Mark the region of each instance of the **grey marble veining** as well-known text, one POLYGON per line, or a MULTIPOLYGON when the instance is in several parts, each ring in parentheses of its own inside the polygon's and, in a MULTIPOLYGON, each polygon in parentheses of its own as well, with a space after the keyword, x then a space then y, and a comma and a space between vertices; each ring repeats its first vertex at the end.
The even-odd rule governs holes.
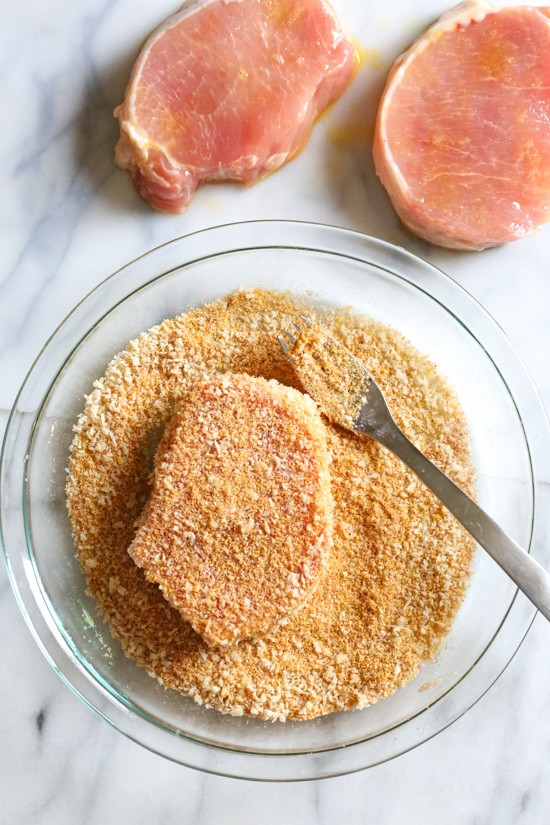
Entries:
MULTIPOLYGON (((400 245, 441 267, 479 300, 502 326, 534 378, 546 407, 550 409, 550 226, 533 238, 480 254, 446 253, 403 232, 375 175, 369 148, 353 137, 353 123, 369 133, 386 72, 398 52, 446 7, 442 0, 388 0, 373 10, 361 0, 335 0, 334 6, 367 57, 349 92, 316 126, 306 150, 283 170, 248 190, 233 185, 201 188, 185 216, 156 214, 136 196, 127 175, 113 165, 112 156, 118 130, 111 110, 121 101, 130 68, 143 37, 178 5, 172 0, 108 0, 68 4, 53 0, 47 4, 13 3, 2 25, 0 58, 5 112, 0 148, 2 253, 0 273, 0 433, 24 376, 41 347, 76 302, 118 267, 154 246, 191 231, 230 221, 257 218, 289 218, 324 222, 357 229, 400 245)), ((3 629, 0 680, 0 822, 9 825, 125 825, 129 822, 153 825, 229 823, 353 823, 477 825, 542 825, 548 821, 550 769, 550 692, 548 676, 549 625, 539 616, 515 658, 491 690, 465 715, 437 737, 392 762, 343 778, 283 786, 238 781, 207 775, 175 765, 125 739, 80 702, 48 665, 23 621, 2 567, 0 571, 0 625, 3 629)))

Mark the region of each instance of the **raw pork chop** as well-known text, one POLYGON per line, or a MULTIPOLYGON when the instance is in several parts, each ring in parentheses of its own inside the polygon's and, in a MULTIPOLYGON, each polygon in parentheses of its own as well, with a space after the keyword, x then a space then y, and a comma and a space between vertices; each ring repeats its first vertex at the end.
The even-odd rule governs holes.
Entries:
POLYGON ((447 13, 398 59, 391 70, 378 112, 374 146, 375 167, 401 220, 417 235, 437 245, 459 249, 484 249, 535 233, 550 217, 550 8, 524 6, 499 8, 479 2, 466 2, 447 13))
POLYGON ((281 166, 303 148, 317 114, 342 93, 354 74, 357 63, 357 52, 345 34, 326 0, 205 0, 185 5, 182 10, 163 24, 147 41, 133 69, 123 104, 114 111, 120 122, 120 136, 115 153, 116 164, 131 171, 137 191, 153 206, 173 213, 186 209, 198 185, 205 181, 235 180, 250 184, 281 166))

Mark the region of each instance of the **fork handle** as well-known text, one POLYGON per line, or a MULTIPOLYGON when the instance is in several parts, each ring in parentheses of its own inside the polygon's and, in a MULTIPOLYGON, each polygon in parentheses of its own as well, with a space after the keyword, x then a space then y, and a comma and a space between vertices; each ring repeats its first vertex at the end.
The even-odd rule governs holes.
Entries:
POLYGON ((438 498, 462 525, 501 567, 546 618, 550 621, 550 574, 510 537, 466 494, 457 485, 418 450, 396 425, 384 433, 384 439, 377 439, 400 458, 438 498))

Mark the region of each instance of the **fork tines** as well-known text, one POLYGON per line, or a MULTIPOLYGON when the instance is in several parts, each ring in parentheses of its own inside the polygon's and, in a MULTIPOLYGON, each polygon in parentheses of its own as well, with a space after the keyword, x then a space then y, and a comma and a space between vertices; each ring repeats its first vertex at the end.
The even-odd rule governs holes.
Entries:
POLYGON ((282 349, 286 356, 290 356, 291 348, 296 344, 297 340, 295 336, 287 330, 284 330, 282 334, 277 336, 277 339, 282 349), (284 336, 286 335, 290 343, 290 347, 284 336))
MULTIPOLYGON (((290 356, 291 349, 296 344, 297 340, 295 335, 287 329, 285 329, 282 334, 277 336, 277 339, 285 355, 290 356)), ((301 315, 300 318, 306 327, 311 328, 313 327, 313 323, 306 317, 301 315)), ((303 331, 302 327, 294 319, 292 323, 299 336, 303 331)))

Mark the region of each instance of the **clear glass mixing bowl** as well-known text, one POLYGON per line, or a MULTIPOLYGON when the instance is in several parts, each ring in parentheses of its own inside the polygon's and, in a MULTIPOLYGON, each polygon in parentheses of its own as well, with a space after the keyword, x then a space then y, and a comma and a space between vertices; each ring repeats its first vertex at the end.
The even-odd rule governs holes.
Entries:
POLYGON ((392 696, 365 710, 330 715, 313 721, 277 723, 224 716, 158 684, 122 652, 85 590, 85 583, 73 547, 64 498, 65 470, 73 425, 95 378, 102 375, 109 360, 140 332, 169 317, 245 286, 284 289, 332 305, 352 305, 357 312, 377 318, 401 331, 449 377, 458 392, 468 418, 479 479, 479 502, 504 529, 535 556, 542 556, 542 530, 539 500, 544 466, 550 466, 550 441, 544 411, 523 365, 500 328, 478 303, 444 273, 401 249, 351 231, 319 225, 280 221, 262 221, 216 227, 175 240, 128 264, 97 287, 71 313, 44 347, 24 382, 11 414, 3 445, 1 475, 2 541, 12 587, 37 643, 55 670, 83 701, 118 730, 153 751, 182 764, 224 775, 269 780, 309 779, 356 771, 399 755, 442 730, 465 711, 490 687, 516 651, 536 614, 532 606, 482 550, 477 553, 471 586, 446 643, 435 661, 425 666, 415 680, 392 696))

